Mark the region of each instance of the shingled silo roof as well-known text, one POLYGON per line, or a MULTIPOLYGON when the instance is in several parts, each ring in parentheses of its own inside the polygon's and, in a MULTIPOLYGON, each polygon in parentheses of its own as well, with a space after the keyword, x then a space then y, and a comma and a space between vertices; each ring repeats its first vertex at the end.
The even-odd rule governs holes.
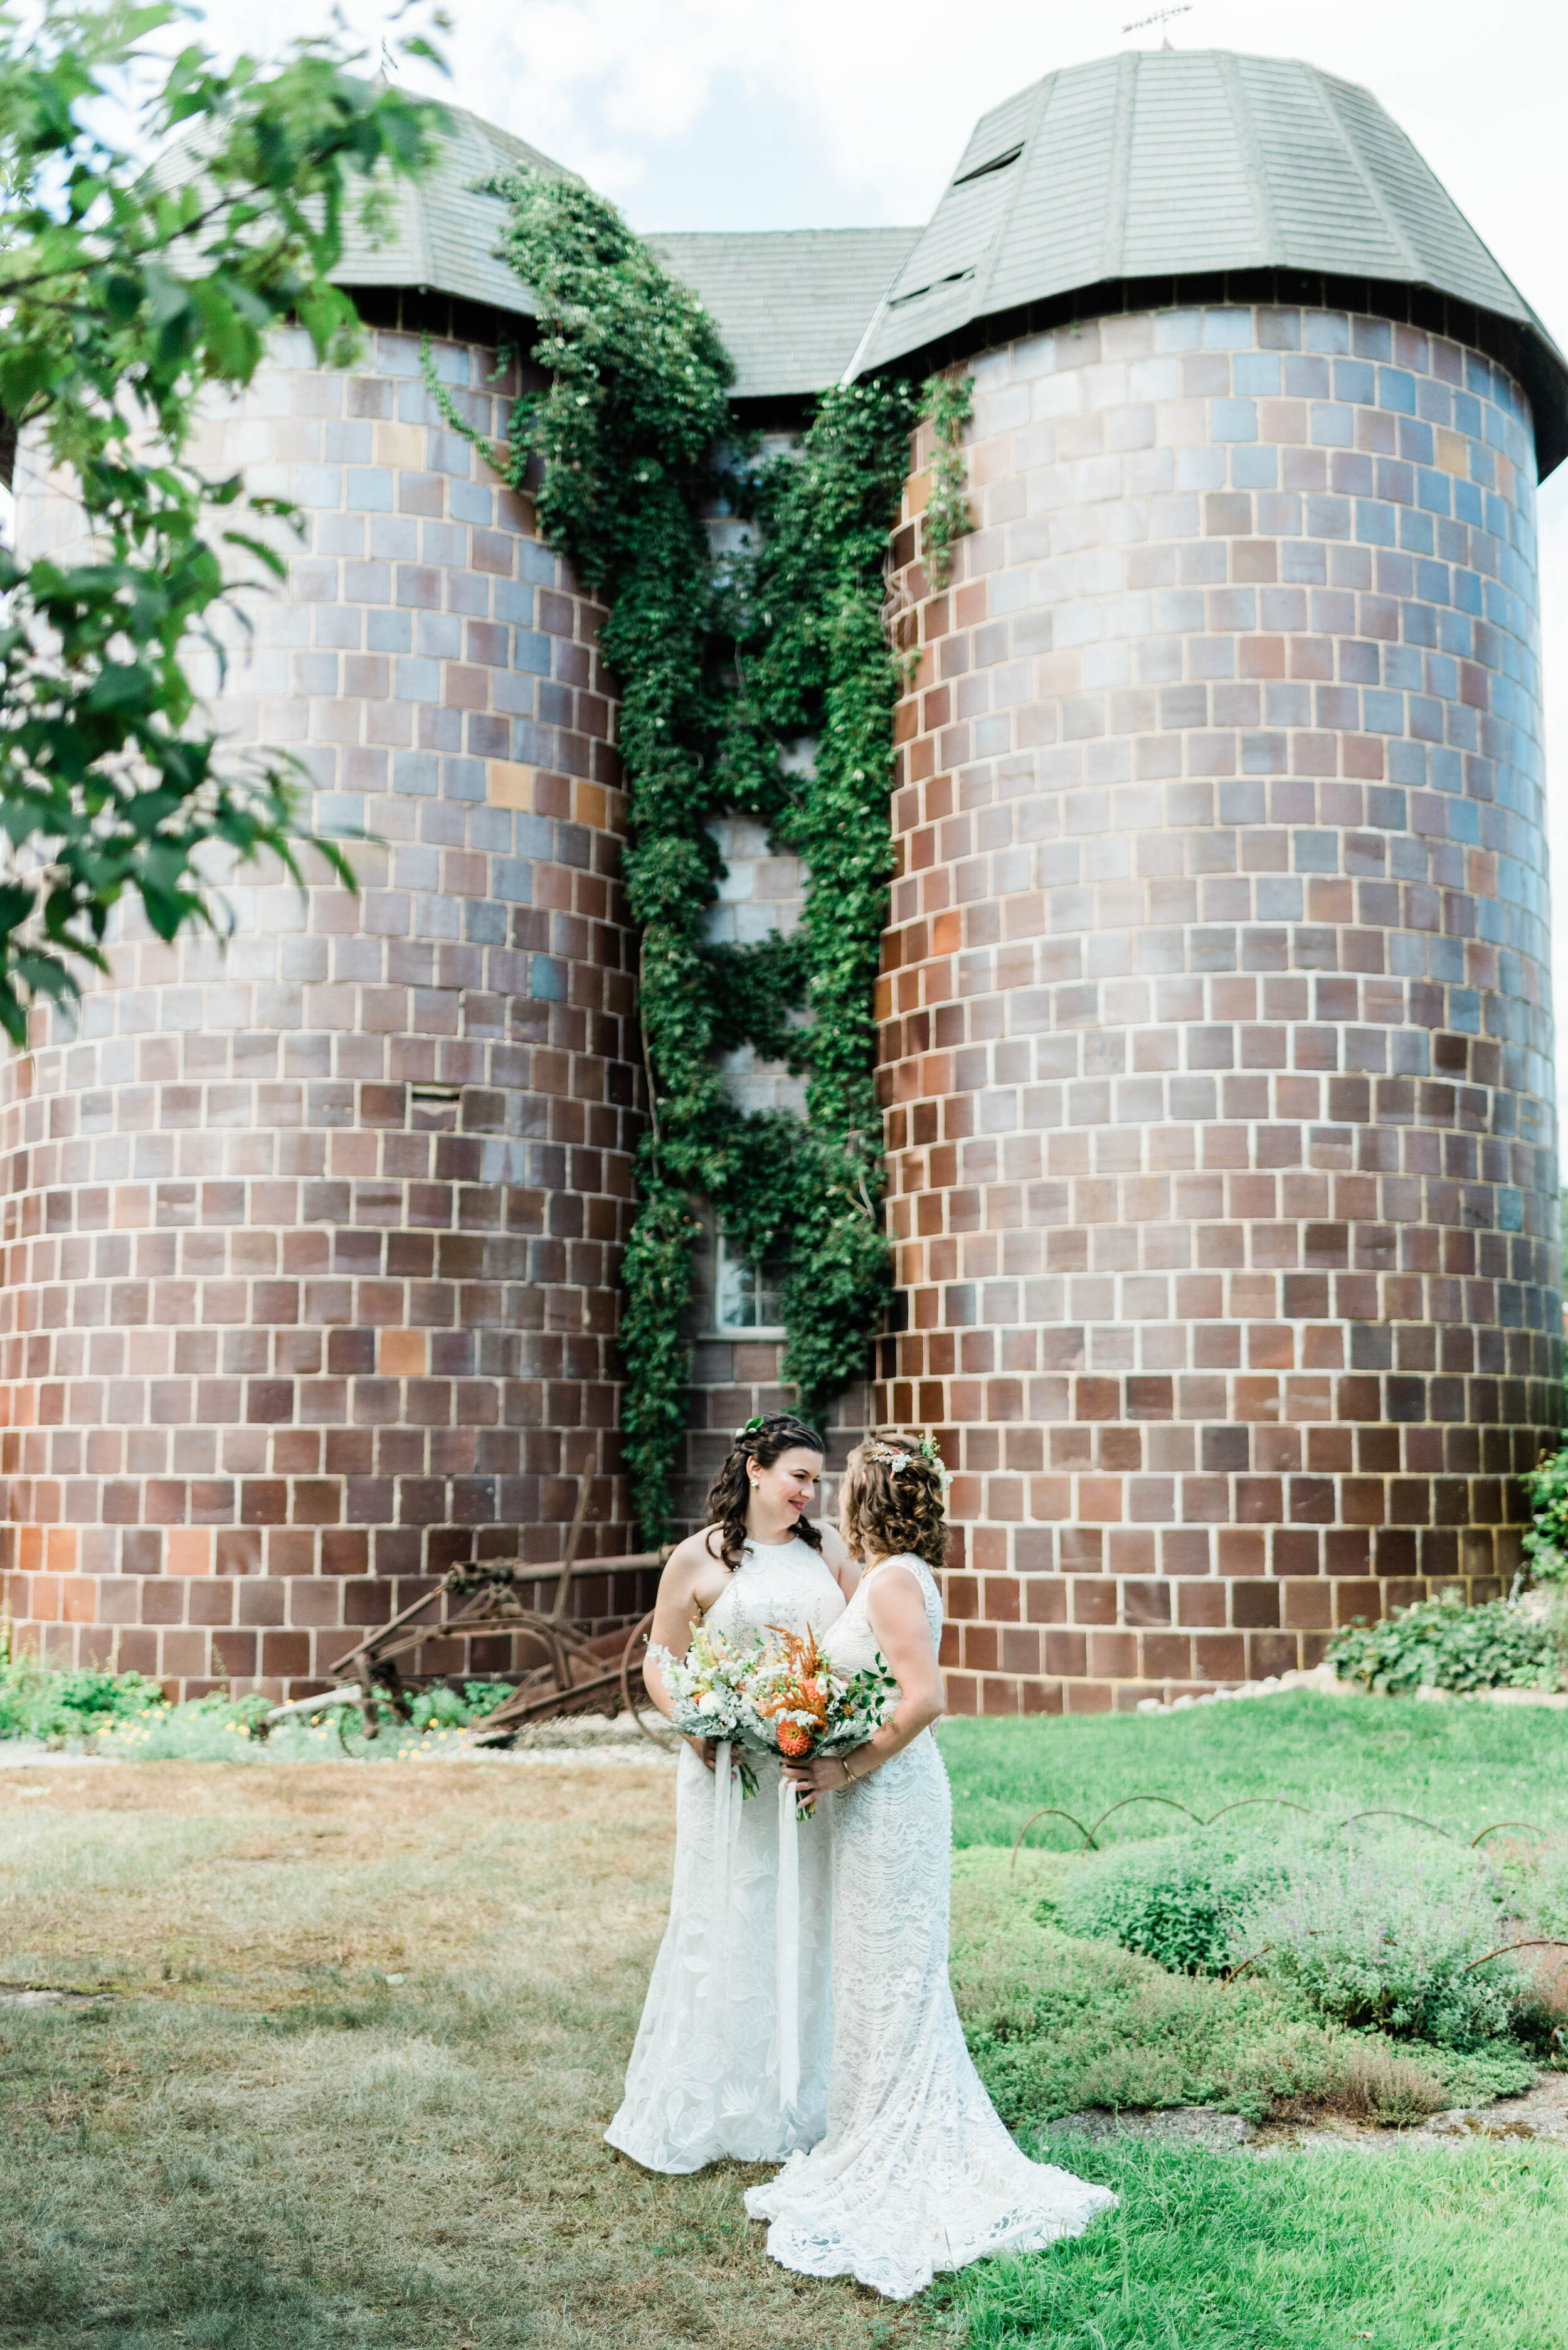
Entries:
POLYGON ((1421 156, 1369 91, 1300 61, 1213 51, 1133 51, 1051 74, 981 118, 940 203, 867 329, 852 371, 866 372, 919 353, 978 345, 983 325, 1047 300, 1110 284, 1275 268, 1420 288, 1474 306, 1519 329, 1543 471, 1568 451, 1568 361, 1421 156))
POLYGON ((740 398, 814 393, 836 381, 854 355, 869 316, 919 235, 918 227, 880 227, 776 232, 655 234, 649 240, 671 271, 698 294, 717 324, 736 368, 735 395, 740 398))
POLYGON ((343 286, 428 289, 479 303, 521 317, 535 316, 534 298, 507 265, 493 255, 504 224, 505 208, 496 198, 476 192, 474 183, 520 167, 567 178, 566 169, 523 140, 461 108, 447 106, 442 151, 430 172, 418 182, 398 180, 390 183, 391 212, 388 233, 380 242, 372 242, 346 206, 344 250, 331 276, 343 286))

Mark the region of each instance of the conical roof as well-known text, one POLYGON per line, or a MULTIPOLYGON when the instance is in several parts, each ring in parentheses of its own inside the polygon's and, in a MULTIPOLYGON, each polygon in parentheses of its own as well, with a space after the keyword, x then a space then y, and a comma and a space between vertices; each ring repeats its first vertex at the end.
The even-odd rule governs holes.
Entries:
MULTIPOLYGON (((478 192, 478 183, 521 168, 563 178, 574 176, 531 144, 464 109, 445 103, 438 151, 429 170, 414 182, 379 167, 377 184, 386 202, 378 236, 369 234, 352 201, 344 205, 342 253, 330 276, 340 286, 439 292, 524 317, 536 316, 534 296, 495 252, 506 223, 506 208, 498 199, 478 192)), ((151 164, 148 177, 165 187, 201 172, 213 126, 200 122, 175 134, 151 164)))
POLYGON ((1473 306, 1516 327, 1524 343, 1543 471, 1568 449, 1568 361, 1417 151, 1369 91, 1302 61, 1212 51, 1133 51, 1053 73, 982 116, 929 224, 889 287, 862 341, 852 371, 864 372, 941 346, 977 346, 982 322, 1106 284, 1270 268, 1419 287, 1473 306))
POLYGON ((505 224, 506 209, 497 199, 476 192, 475 183, 519 168, 567 178, 566 169, 524 141, 464 109, 448 104, 440 155, 421 181, 389 180, 390 218, 385 237, 374 242, 346 206, 344 252, 331 275, 342 285, 435 290, 524 317, 535 315, 534 297, 495 252, 505 224))

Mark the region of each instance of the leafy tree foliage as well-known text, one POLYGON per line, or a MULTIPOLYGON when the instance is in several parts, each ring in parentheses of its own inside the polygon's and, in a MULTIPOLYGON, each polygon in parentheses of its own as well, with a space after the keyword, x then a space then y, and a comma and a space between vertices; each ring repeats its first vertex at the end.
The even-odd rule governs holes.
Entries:
MULTIPOLYGON (((345 360, 358 338, 352 305, 329 281, 349 205, 374 217, 392 174, 418 174, 430 160, 440 110, 353 73, 355 60, 336 37, 302 42, 273 70, 244 58, 222 70, 199 44, 160 58, 158 36, 182 13, 171 5, 95 0, 26 20, 0 14, 0 409, 32 452, 62 473, 81 511, 79 551, 26 562, 0 548, 0 1025, 18 1044, 34 1001, 70 997, 83 964, 100 968, 110 911, 130 891, 161 938, 214 919, 208 887, 218 861, 275 857, 292 872, 306 830, 293 769, 280 755, 226 758, 194 692, 189 658, 202 644, 219 649, 219 618, 235 566, 282 573, 275 533, 247 526, 241 480, 207 480, 187 455, 202 388, 248 383, 275 323, 297 318, 323 359, 345 360), (200 156, 200 172, 162 182, 104 133, 129 92, 142 148, 182 131, 200 156)), ((258 497, 250 514, 275 517, 287 508, 258 497)), ((434 56, 418 34, 403 49, 434 56)), ((318 842, 341 873, 341 851, 318 842)))

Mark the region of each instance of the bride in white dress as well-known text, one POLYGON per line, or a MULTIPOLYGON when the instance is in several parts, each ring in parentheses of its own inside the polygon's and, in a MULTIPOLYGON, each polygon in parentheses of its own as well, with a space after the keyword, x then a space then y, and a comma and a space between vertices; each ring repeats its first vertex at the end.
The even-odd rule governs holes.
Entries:
MULTIPOLYGON (((676 1847, 671 1907, 628 2067, 623 2102, 605 2137, 649 2169, 684 2174, 723 2158, 776 2162, 823 2136, 832 2032, 829 1929, 831 1829, 826 1817, 799 1825, 798 2094, 787 2107, 782 2103, 775 1898, 779 1859, 778 1763, 756 1755, 757 1794, 727 1804, 732 1842, 727 1856, 717 1851, 713 1742, 688 1740, 678 1766, 676 1847)), ((838 1535, 808 1518, 823 1464, 822 1437, 789 1414, 747 1423, 708 1495, 709 1526, 674 1549, 661 1575, 651 1641, 681 1657, 701 1623, 739 1643, 772 1626, 822 1636, 842 1614, 858 1574, 838 1535)), ((649 1696, 668 1714, 669 1695, 651 1663, 644 1673, 649 1696)))
POLYGON ((853 1673, 884 1656, 902 1692, 893 1715, 870 1742, 847 1757, 788 1766, 798 1785, 835 1799, 817 1807, 833 1813, 833 1991, 835 2038, 826 2137, 744 2198, 751 2216, 770 2221, 766 2250, 784 2267, 815 2276, 850 2274, 890 2298, 906 2299, 948 2271, 992 2253, 1032 2250, 1080 2231, 1116 2199, 1109 2191, 1025 2158, 997 2116, 968 2055, 948 1973, 951 1814, 949 1785, 931 1727, 944 1707, 938 1654, 942 1610, 932 1572, 945 1557, 944 1474, 933 1451, 903 1438, 868 1440, 852 1452, 841 1492, 841 1526, 847 1547, 866 1564, 860 1584, 823 1644, 836 1666, 853 1673))

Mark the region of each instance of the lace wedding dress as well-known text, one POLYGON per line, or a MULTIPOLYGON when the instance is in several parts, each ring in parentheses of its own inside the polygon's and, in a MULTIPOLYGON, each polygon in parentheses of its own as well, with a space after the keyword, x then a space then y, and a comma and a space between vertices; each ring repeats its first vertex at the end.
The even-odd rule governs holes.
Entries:
MULTIPOLYGON (((748 1757, 759 1779, 756 1795, 732 1803, 726 1914, 716 1920, 715 1781, 691 1750, 683 1745, 678 1765, 676 1849, 671 1908, 628 2070, 623 2103, 605 2135, 607 2142, 653 2170, 685 2174, 727 2156, 745 2161, 777 2161, 821 2138, 826 2120, 831 2038, 830 1835, 826 1804, 799 1827, 799 2093, 788 2111, 781 2108, 775 1892, 778 1863, 778 1764, 761 1754, 748 1757)), ((843 1593, 821 1555, 798 1535, 784 1545, 745 1544, 741 1565, 707 1614, 706 1624, 739 1642, 771 1626, 822 1636, 844 1611, 843 1593)))
MULTIPOLYGON (((833 1985, 835 2039, 826 2137, 809 2154, 794 2153, 775 2179, 746 2193, 747 2212, 770 2222, 766 2250, 784 2266, 814 2276, 850 2273, 889 2298, 905 2299, 928 2285, 936 2271, 956 2269, 987 2254, 1035 2249, 1080 2231, 1116 2199, 1110 2191, 1026 2158, 996 2115, 967 2052, 948 1976, 951 1809, 946 1773, 934 1737, 926 1734, 851 1788, 818 1799, 833 1815, 833 1985)), ((856 1671, 873 1662, 877 1646, 865 1613, 867 1585, 890 1561, 865 1578, 823 1644, 840 1669, 856 1671)), ((919 1583, 934 1642, 940 1637, 941 1604, 930 1572, 917 1557, 898 1560, 919 1583)))

